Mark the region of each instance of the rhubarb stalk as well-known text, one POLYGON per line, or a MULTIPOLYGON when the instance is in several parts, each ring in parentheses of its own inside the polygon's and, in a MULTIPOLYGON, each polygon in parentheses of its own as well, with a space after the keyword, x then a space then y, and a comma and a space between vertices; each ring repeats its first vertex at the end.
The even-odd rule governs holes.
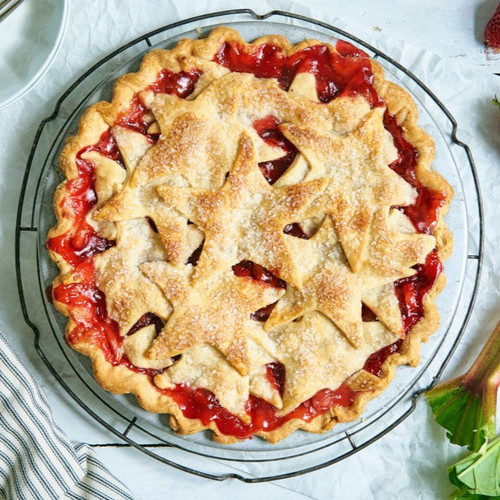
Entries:
POLYGON ((459 445, 466 446, 472 451, 478 451, 485 442, 494 438, 496 433, 496 416, 497 392, 500 385, 500 321, 493 331, 475 362, 465 374, 447 382, 439 384, 426 394, 436 421, 449 431, 447 435, 451 442, 459 445))

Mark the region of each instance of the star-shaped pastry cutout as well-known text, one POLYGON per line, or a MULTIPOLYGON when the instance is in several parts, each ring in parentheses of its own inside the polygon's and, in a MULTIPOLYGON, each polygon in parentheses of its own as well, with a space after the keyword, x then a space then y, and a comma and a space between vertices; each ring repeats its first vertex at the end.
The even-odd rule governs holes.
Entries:
POLYGON ((323 179, 277 188, 270 186, 264 178, 256 161, 253 143, 248 135, 242 134, 239 151, 234 166, 222 188, 215 190, 206 190, 190 188, 176 188, 169 186, 161 186, 157 190, 167 204, 173 207, 205 232, 205 242, 197 267, 194 281, 199 282, 243 260, 250 260, 264 267, 297 287, 301 287, 301 272, 296 266, 288 243, 290 238, 282 232, 286 225, 299 219, 301 215, 311 203, 326 187, 328 181, 323 179))
MULTIPOLYGON (((154 223, 163 241, 169 261, 175 264, 181 264, 187 240, 187 220, 166 204, 161 202, 156 191, 156 186, 160 183, 187 186, 203 177, 206 186, 223 185, 225 173, 232 163, 221 154, 209 154, 213 151, 223 151, 222 143, 218 139, 221 131, 212 123, 187 112, 173 121, 155 145, 145 153, 129 171, 129 175, 122 189, 105 204, 95 215, 96 220, 109 221, 121 221, 141 217, 149 217, 154 223), (226 169, 220 167, 224 162, 228 165, 226 169)), ((118 148, 126 150, 126 142, 120 141, 121 135, 117 137, 118 148)))
POLYGON ((119 325, 121 335, 125 336, 142 315, 150 312, 155 314, 163 320, 167 319, 172 309, 171 305, 157 286, 153 285, 140 271, 138 266, 147 260, 159 260, 165 258, 165 252, 159 237, 152 231, 145 219, 138 219, 129 221, 117 222, 116 227, 116 245, 101 253, 97 254, 94 258, 96 273, 96 282, 99 289, 103 291, 106 297, 106 307, 109 314, 119 325))
POLYGON ((414 275, 415 271, 412 266, 425 262, 426 257, 435 245, 435 237, 411 232, 411 228, 403 225, 406 217, 397 210, 392 211, 389 219, 388 211, 378 210, 373 217, 368 239, 370 254, 358 273, 352 272, 330 216, 326 217, 318 231, 309 240, 297 239, 292 242, 298 265, 304 272, 303 286, 300 290, 289 284, 286 293, 278 302, 266 323, 266 329, 289 322, 309 311, 319 311, 332 320, 354 346, 359 347, 362 340, 362 303, 366 304, 391 331, 400 335, 403 327, 400 314, 399 303, 395 294, 393 282, 399 279, 414 275), (395 229, 404 229, 408 232, 399 232, 395 229), (395 228, 390 227, 391 222, 395 228))
POLYGON ((115 127, 117 145, 125 161, 128 176, 120 190, 94 214, 97 221, 121 221, 139 217, 148 217, 153 220, 164 243, 169 261, 180 265, 185 254, 187 219, 159 199, 156 188, 160 184, 208 189, 218 189, 224 182, 226 174, 231 168, 239 146, 239 136, 244 129, 252 136, 257 150, 257 162, 271 160, 283 154, 280 148, 274 148, 266 144, 252 127, 246 124, 273 113, 277 113, 279 119, 301 124, 310 123, 324 128, 327 122, 322 114, 311 110, 303 103, 298 103, 279 87, 276 81, 258 79, 249 74, 233 73, 223 77, 206 87, 190 101, 173 95, 145 92, 140 95, 155 120, 155 130, 160 132, 158 142, 148 150, 142 146, 134 149, 145 153, 141 159, 131 152, 130 146, 141 133, 123 134, 123 127, 115 127))
POLYGON ((398 280, 415 274, 414 266, 425 262, 426 258, 436 245, 436 237, 426 234, 416 233, 415 229, 409 219, 397 209, 386 210, 380 209, 375 212, 372 221, 368 245, 369 251, 363 261, 363 265, 359 275, 362 280, 362 300, 391 331, 402 335, 403 331, 399 302, 394 289, 394 282, 398 280))
POLYGON ((344 134, 333 133, 325 134, 306 127, 292 124, 282 124, 280 129, 305 157, 310 164, 310 171, 305 180, 327 177, 331 180, 323 196, 317 199, 318 211, 326 210, 332 217, 345 253, 353 271, 359 271, 363 264, 363 258, 368 241, 371 223, 375 207, 405 205, 411 204, 416 196, 411 186, 388 166, 385 144, 387 136, 383 123, 384 108, 374 108, 354 131, 344 134))
POLYGON ((252 326, 251 313, 277 300, 284 290, 274 288, 249 278, 235 276, 231 269, 195 285, 192 281, 193 266, 189 265, 176 267, 164 262, 150 262, 140 266, 141 271, 162 290, 165 296, 172 303, 174 310, 163 329, 155 340, 149 354, 152 359, 161 359, 178 355, 198 344, 208 343, 224 354, 228 362, 244 375, 248 374, 250 365, 246 332, 247 324, 252 326))
POLYGON ((356 371, 361 370, 370 354, 396 341, 399 337, 390 331, 380 322, 363 323, 363 339, 361 347, 355 348, 329 319, 317 312, 308 312, 300 320, 270 330, 263 338, 264 347, 286 367, 285 383, 282 409, 276 413, 283 415, 293 410, 299 403, 312 397, 319 391, 326 388, 335 390, 356 371))
POLYGON ((382 208, 374 212, 370 229, 367 248, 369 251, 363 257, 362 271, 366 277, 371 276, 373 281, 382 284, 412 275, 416 272, 411 268, 417 264, 424 263, 427 256, 436 246, 436 240, 434 236, 416 232, 414 227, 408 218, 397 209, 388 210, 382 208))
POLYGON ((309 311, 319 311, 332 320, 354 347, 360 347, 362 340, 361 289, 361 282, 358 275, 352 272, 343 251, 332 222, 331 218, 327 216, 320 228, 312 238, 308 240, 295 238, 293 243, 298 262, 304 273, 303 287, 299 289, 289 284, 286 293, 278 302, 266 323, 266 330, 270 330, 275 326, 289 322, 309 311))

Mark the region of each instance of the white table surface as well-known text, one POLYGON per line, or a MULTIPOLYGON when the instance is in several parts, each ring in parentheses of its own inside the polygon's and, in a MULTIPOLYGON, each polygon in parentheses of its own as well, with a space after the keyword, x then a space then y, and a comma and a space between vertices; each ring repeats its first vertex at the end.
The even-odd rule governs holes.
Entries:
MULTIPOLYGON (((362 451, 330 468, 298 478, 267 484, 246 485, 235 481, 216 483, 194 477, 170 468, 118 442, 108 431, 97 426, 59 387, 34 351, 31 331, 23 320, 15 286, 14 255, 14 235, 15 217, 23 172, 36 131, 41 120, 51 114, 56 100, 75 78, 103 56, 139 35, 177 20, 206 12, 250 5, 234 1, 182 2, 175 8, 167 8, 161 0, 107 0, 71 0, 68 28, 59 51, 50 68, 29 94, 0 112, 0 329, 41 384, 49 398, 56 421, 74 442, 85 442, 97 445, 97 452, 112 472, 127 484, 137 498, 221 498, 234 496, 243 499, 252 498, 379 499, 392 498, 396 491, 399 498, 445 498, 451 490, 447 482, 445 468, 459 451, 448 445, 440 428, 431 421, 426 405, 421 401, 412 415, 392 432, 390 440, 384 438, 362 451)), ((272 2, 272 8, 292 11, 329 21, 340 18, 349 31, 359 36, 386 37, 432 51, 451 65, 458 63, 473 67, 479 76, 500 72, 500 56, 485 50, 481 40, 484 25, 496 7, 496 0, 376 0, 303 0, 299 2, 282 1, 272 2)), ((484 276, 477 307, 463 346, 456 354, 454 371, 462 371, 478 351, 487 331, 499 317, 489 292, 500 289, 500 278, 493 259, 486 259, 484 276)), ((483 128, 498 127, 500 138, 500 116, 489 110, 485 120, 474 117, 478 125, 468 139, 491 165, 499 164, 500 141, 493 132, 485 134, 483 128)), ((486 204, 486 211, 497 211, 500 186, 498 168, 494 176, 481 179, 482 183, 493 184, 496 206, 486 204)), ((498 230, 487 226, 487 253, 498 247, 498 230)), ((271 10, 269 2, 257 1, 250 6, 260 14, 271 10)), ((491 78, 491 97, 500 90, 500 80, 491 78)))

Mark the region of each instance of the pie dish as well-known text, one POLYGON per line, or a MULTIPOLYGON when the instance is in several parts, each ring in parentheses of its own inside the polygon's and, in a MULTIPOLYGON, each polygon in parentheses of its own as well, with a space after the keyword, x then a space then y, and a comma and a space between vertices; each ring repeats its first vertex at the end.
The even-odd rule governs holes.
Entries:
POLYGON ((83 114, 77 134, 69 139, 59 161, 66 179, 55 192, 54 207, 57 223, 48 234, 47 249, 61 271, 53 283, 53 304, 68 317, 66 339, 73 348, 91 358, 96 380, 111 393, 135 393, 140 404, 149 411, 169 414, 172 428, 183 435, 210 428, 216 441, 227 444, 256 435, 276 443, 297 429, 320 433, 360 416, 367 402, 379 395, 394 377, 397 365, 418 363, 420 345, 437 329, 439 317, 433 300, 445 283, 442 263, 451 253, 452 239, 443 219, 454 191, 432 168, 434 141, 417 125, 417 107, 406 91, 386 80, 381 67, 366 54, 343 40, 333 46, 310 39, 293 46, 283 37, 271 35, 248 44, 233 30, 220 26, 205 39, 180 41, 173 50, 154 50, 145 56, 138 73, 125 75, 116 82, 111 102, 96 103, 83 114))

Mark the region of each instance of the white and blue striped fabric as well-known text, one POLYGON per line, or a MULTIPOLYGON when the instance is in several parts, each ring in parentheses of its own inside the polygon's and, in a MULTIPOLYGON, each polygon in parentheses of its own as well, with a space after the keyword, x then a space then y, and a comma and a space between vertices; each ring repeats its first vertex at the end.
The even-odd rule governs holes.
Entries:
POLYGON ((0 334, 0 499, 95 499, 108 500, 133 498, 127 488, 106 469, 89 446, 82 444, 73 447, 66 436, 55 424, 45 396, 31 375, 13 352, 0 334))

